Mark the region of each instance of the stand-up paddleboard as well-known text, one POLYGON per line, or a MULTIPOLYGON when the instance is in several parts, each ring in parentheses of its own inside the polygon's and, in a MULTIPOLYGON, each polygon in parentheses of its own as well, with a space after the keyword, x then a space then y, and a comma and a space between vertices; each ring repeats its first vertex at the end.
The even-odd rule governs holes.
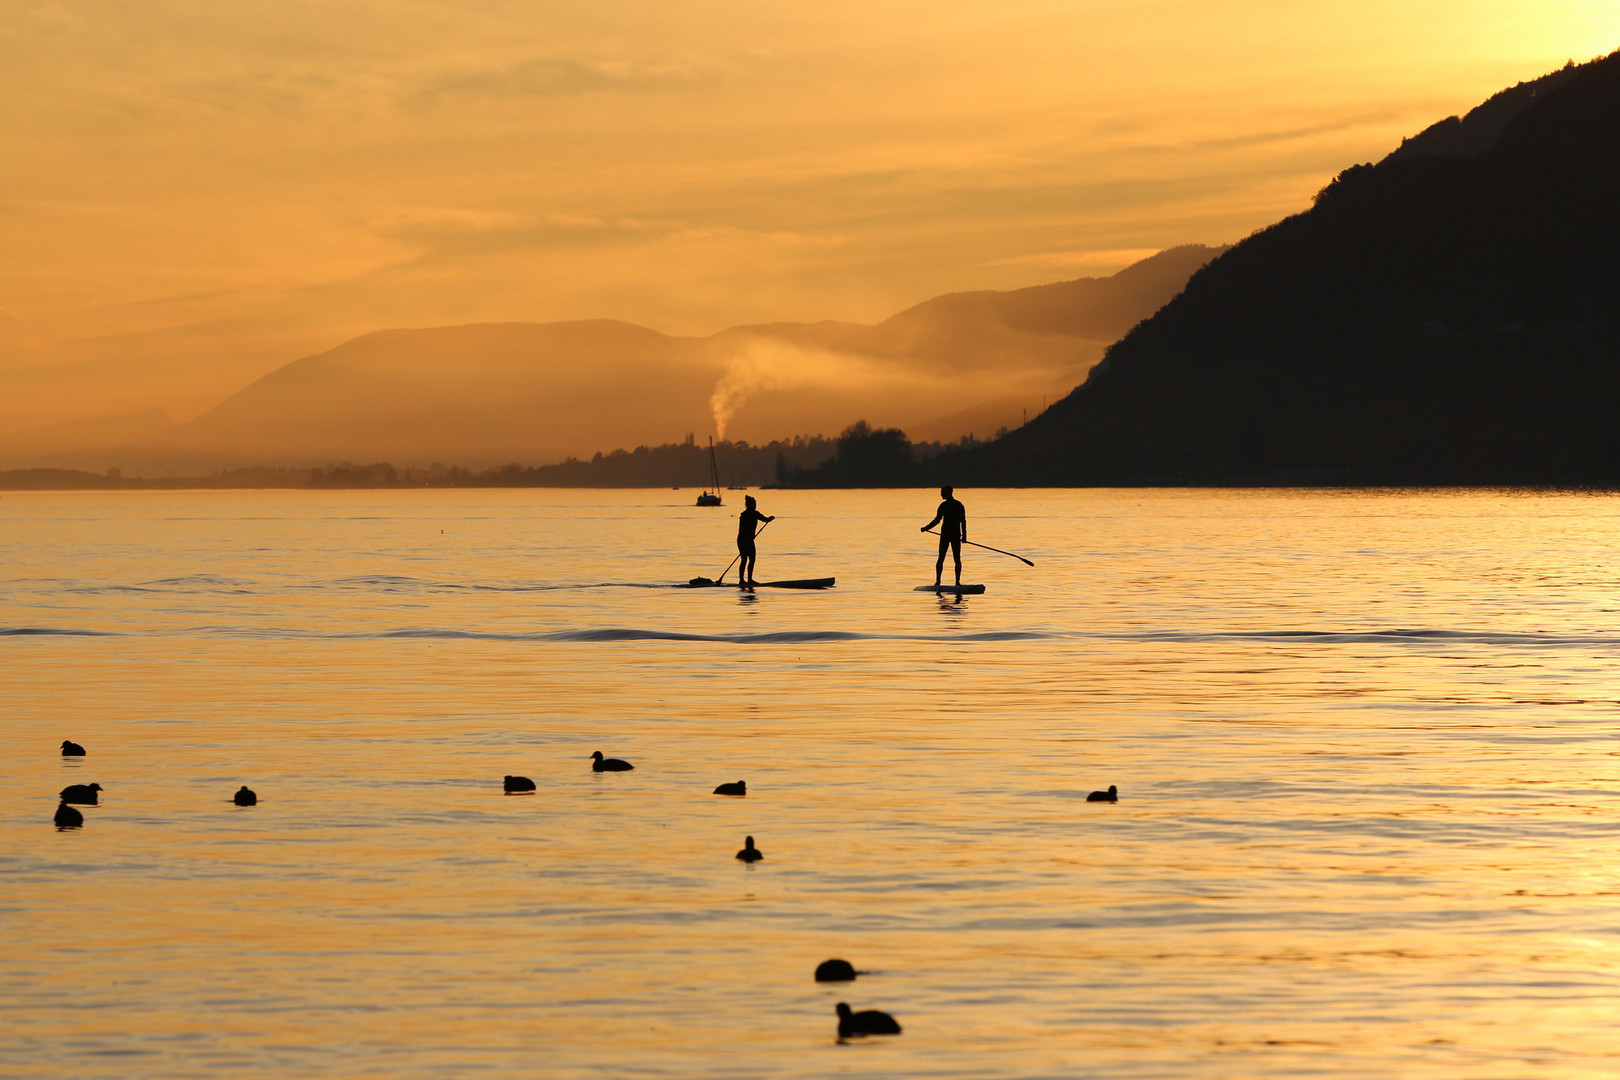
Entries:
POLYGON ((823 589, 833 587, 836 583, 836 578, 831 577, 825 578, 786 580, 765 582, 760 582, 750 585, 721 581, 713 581, 702 577, 693 579, 687 583, 675 586, 681 588, 712 588, 716 587, 745 588, 823 589))
POLYGON ((914 591, 940 593, 947 593, 960 595, 967 594, 982 594, 986 591, 984 584, 965 584, 963 585, 926 585, 916 587, 914 591))

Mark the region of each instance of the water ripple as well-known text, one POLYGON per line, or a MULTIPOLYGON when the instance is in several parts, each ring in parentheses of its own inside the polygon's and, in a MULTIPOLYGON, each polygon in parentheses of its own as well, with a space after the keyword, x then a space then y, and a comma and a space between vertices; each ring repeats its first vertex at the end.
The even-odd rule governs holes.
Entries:
POLYGON ((119 636, 111 632, 64 628, 30 627, 8 628, 0 627, 0 636, 119 636))

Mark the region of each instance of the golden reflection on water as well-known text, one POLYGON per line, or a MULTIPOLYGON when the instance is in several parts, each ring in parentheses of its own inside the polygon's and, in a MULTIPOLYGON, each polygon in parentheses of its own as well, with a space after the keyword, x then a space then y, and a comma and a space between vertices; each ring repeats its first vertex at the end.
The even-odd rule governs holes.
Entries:
POLYGON ((1037 569, 975 551, 967 574, 990 591, 959 603, 909 591, 931 575, 930 492, 758 493, 778 522, 761 546, 761 577, 838 575, 824 595, 640 588, 715 573, 729 556, 733 512, 690 509, 676 492, 6 494, 0 514, 0 628, 95 632, 3 636, 7 723, 0 730, 0 856, 8 946, 0 960, 0 1071, 19 1076, 828 1076, 1593 1076, 1610 1072, 1616 965, 1616 766, 1615 499, 1522 493, 964 492, 976 537, 1034 558, 1037 569), (904 1036, 837 1045, 833 1004, 894 1012, 904 1036), (107 789, 79 831, 49 825, 57 788, 96 779, 107 789), (809 973, 831 955, 871 972, 852 985, 817 986, 809 973), (592 774, 594 749, 635 761, 634 773, 592 774), (767 853, 755 867, 731 859, 746 833, 767 853), (504 773, 533 776, 535 795, 502 795, 504 773), (1118 805, 1086 804, 1085 793, 1116 783, 1118 805), (55 756, 69 736, 91 751, 81 763, 55 756), (254 809, 228 801, 243 782, 261 794, 254 809), (707 793, 746 778, 745 800, 707 793))

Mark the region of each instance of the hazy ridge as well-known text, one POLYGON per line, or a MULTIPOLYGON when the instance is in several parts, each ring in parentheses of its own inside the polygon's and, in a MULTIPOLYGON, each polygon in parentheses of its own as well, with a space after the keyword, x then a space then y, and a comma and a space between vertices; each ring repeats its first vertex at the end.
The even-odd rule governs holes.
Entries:
POLYGON ((1106 278, 1088 278, 1012 291, 946 294, 873 325, 832 322, 738 326, 705 338, 683 338, 612 320, 535 324, 513 323, 377 331, 283 366, 187 424, 174 425, 156 411, 59 425, 0 436, 0 467, 58 467, 176 474, 255 466, 318 466, 336 462, 390 462, 398 466, 540 464, 617 448, 681 442, 689 432, 710 432, 760 442, 801 433, 837 432, 860 416, 947 440, 1016 424, 1081 381, 1112 340, 1177 294, 1190 274, 1222 250, 1193 245, 1167 250, 1106 278))

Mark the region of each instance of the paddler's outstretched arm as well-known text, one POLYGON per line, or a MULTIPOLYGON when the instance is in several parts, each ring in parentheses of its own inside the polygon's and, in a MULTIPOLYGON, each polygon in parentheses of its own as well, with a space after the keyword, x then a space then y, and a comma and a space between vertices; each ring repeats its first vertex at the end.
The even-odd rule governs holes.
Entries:
POLYGON ((940 510, 931 521, 919 530, 923 532, 927 532, 943 520, 943 503, 940 510))

